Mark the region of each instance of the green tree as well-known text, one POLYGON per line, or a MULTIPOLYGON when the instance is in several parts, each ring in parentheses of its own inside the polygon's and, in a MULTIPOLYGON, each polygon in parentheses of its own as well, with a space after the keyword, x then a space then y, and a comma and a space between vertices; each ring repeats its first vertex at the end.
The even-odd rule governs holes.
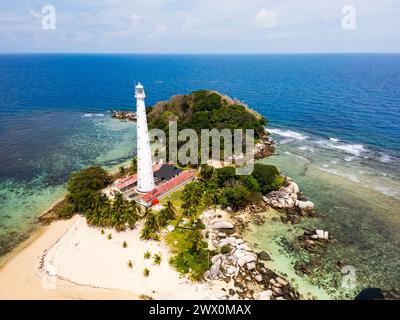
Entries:
POLYGON ((67 187, 68 193, 67 197, 71 204, 73 204, 75 211, 80 212, 84 212, 91 208, 92 204, 95 199, 96 192, 102 189, 111 183, 111 179, 107 172, 103 168, 94 166, 96 167, 90 167, 77 172, 72 173, 68 182, 67 187))
POLYGON ((157 217, 159 226, 162 227, 166 226, 168 223, 170 221, 176 218, 176 209, 173 204, 172 201, 168 201, 160 211, 158 212, 157 217))
POLYGON ((198 182, 194 181, 192 181, 184 187, 184 189, 182 193, 183 206, 184 208, 188 208, 192 206, 194 207, 198 206, 201 202, 204 194, 204 188, 202 184, 198 182))
POLYGON ((156 214, 151 210, 149 210, 146 215, 145 219, 145 223, 141 233, 141 239, 150 240, 159 240, 159 234, 158 236, 159 229, 159 225, 158 223, 156 214))
POLYGON ((186 237, 187 242, 191 244, 190 248, 189 249, 191 252, 198 253, 203 249, 205 245, 201 234, 198 230, 193 230, 189 232, 186 237))
POLYGON ((253 170, 252 175, 257 181, 260 187, 262 193, 265 194, 269 192, 274 190, 278 190, 284 183, 284 178, 280 174, 280 170, 276 167, 271 165, 255 164, 253 170))
POLYGON ((220 203, 225 206, 230 206, 234 208, 235 209, 237 209, 246 205, 248 201, 247 202, 247 198, 249 195, 249 190, 245 189, 247 188, 241 184, 237 184, 237 185, 231 187, 227 187, 223 188, 220 203))
POLYGON ((153 257, 153 263, 156 265, 160 265, 161 261, 161 253, 156 253, 158 254, 154 254, 153 257))
POLYGON ((126 173, 126 168, 124 166, 120 166, 119 169, 119 174, 120 178, 121 178, 125 177, 126 173))
POLYGON ((137 159, 136 157, 132 159, 130 169, 130 173, 133 174, 137 173, 137 159))

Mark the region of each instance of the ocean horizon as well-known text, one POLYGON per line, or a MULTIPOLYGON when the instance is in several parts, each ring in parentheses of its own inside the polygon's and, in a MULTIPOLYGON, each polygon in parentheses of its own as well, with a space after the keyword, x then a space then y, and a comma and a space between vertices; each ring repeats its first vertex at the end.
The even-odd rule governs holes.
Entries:
MULTIPOLYGON (((387 288, 391 285, 400 289, 400 280, 392 270, 400 270, 400 213, 397 208, 400 201, 400 54, 382 54, 127 54, 0 54, 0 256, 12 250, 36 228, 36 218, 56 200, 65 195, 65 184, 70 173, 86 166, 97 164, 110 168, 126 161, 135 156, 135 124, 111 119, 110 109, 135 110, 133 91, 134 83, 140 81, 146 88, 146 104, 151 105, 177 94, 184 94, 203 89, 215 90, 245 103, 268 119, 267 128, 278 143, 277 155, 267 160, 280 167, 284 173, 294 178, 323 215, 320 225, 330 230, 338 241, 329 254, 331 258, 342 257, 360 271, 360 278, 363 283, 387 288)), ((256 237, 262 248, 264 229, 260 228, 256 237)))

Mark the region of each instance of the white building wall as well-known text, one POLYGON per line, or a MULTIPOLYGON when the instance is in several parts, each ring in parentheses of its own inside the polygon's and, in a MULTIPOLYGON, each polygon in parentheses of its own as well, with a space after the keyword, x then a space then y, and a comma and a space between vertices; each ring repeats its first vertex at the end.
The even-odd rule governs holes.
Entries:
POLYGON ((152 167, 152 161, 149 137, 148 130, 147 119, 145 107, 145 95, 143 86, 139 83, 135 89, 135 94, 137 105, 137 154, 138 172, 137 191, 145 193, 150 191, 155 188, 154 181, 154 177, 152 167))

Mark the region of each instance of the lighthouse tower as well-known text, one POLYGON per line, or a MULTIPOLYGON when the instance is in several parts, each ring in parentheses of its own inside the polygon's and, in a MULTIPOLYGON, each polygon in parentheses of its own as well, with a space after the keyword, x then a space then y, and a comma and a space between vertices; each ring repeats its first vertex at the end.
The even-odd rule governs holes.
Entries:
POLYGON ((139 82, 135 89, 135 96, 137 103, 137 154, 138 172, 137 191, 145 193, 150 191, 154 189, 154 177, 152 167, 152 161, 148 130, 147 120, 144 100, 145 98, 144 88, 139 82))

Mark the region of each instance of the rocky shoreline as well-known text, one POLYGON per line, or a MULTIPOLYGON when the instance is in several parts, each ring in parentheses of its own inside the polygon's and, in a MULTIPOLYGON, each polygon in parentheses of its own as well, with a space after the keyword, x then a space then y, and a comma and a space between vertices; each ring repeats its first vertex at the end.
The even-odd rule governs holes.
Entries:
POLYGON ((124 121, 136 121, 137 117, 136 113, 135 112, 127 111, 120 111, 110 110, 111 112, 111 116, 112 118, 124 121))
POLYGON ((275 150, 274 142, 273 141, 269 139, 269 134, 265 129, 265 132, 261 137, 260 141, 254 146, 254 158, 255 160, 259 160, 265 158, 266 158, 274 154, 275 150))
POLYGON ((265 252, 254 252, 235 231, 235 226, 232 222, 228 221, 228 215, 226 211, 218 210, 207 210, 202 215, 202 219, 206 226, 203 232, 204 237, 208 240, 210 249, 218 249, 221 253, 216 255, 211 259, 212 265, 210 269, 204 273, 204 279, 211 282, 216 281, 224 281, 226 285, 224 292, 218 299, 233 300, 240 299, 245 300, 249 299, 264 300, 298 300, 300 297, 299 293, 292 287, 288 280, 266 267, 265 261, 271 260, 269 254, 265 252))
MULTIPOLYGON (((300 299, 300 294, 294 289, 289 280, 269 269, 265 263, 272 258, 267 252, 255 250, 256 246, 252 246, 244 241, 242 236, 251 224, 262 225, 265 220, 265 216, 271 208, 283 213, 281 220, 277 219, 274 223, 296 224, 300 223, 303 217, 317 217, 318 215, 312 202, 306 199, 297 184, 289 177, 285 177, 284 186, 277 191, 273 191, 265 195, 262 200, 236 212, 230 208, 205 211, 201 217, 206 227, 202 235, 208 240, 209 248, 221 252, 212 258, 212 266, 204 275, 206 281, 224 280, 227 284, 227 289, 221 299, 293 300, 300 299)), ((327 247, 332 240, 328 231, 318 230, 305 230, 303 234, 297 237, 298 247, 306 252, 314 253, 327 247)), ((295 265, 295 272, 300 275, 310 274, 308 266, 295 265)))

